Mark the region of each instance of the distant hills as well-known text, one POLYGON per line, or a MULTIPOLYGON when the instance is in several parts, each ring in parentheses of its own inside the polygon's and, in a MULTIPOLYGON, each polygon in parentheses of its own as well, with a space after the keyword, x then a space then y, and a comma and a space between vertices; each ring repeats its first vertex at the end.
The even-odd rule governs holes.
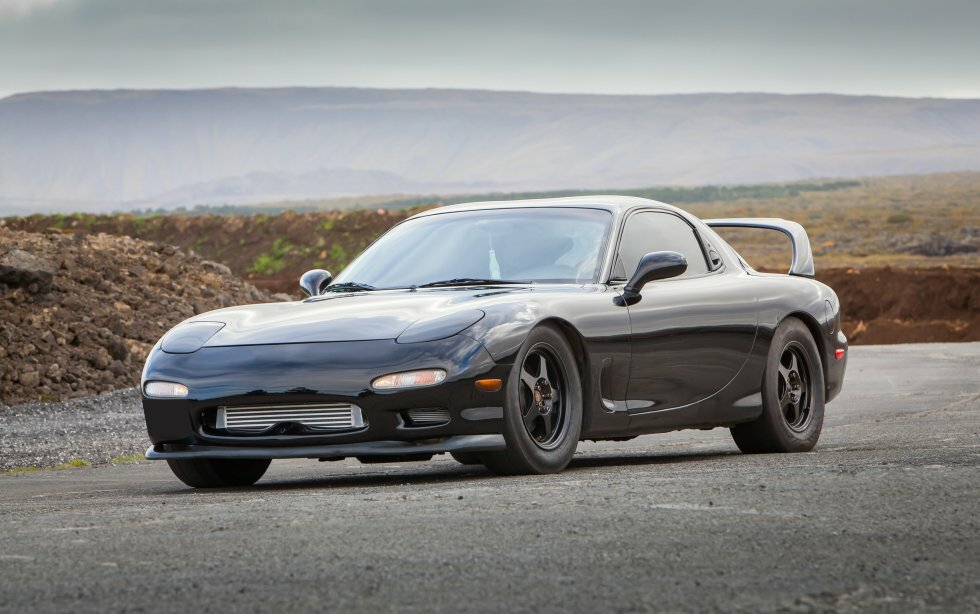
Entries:
POLYGON ((657 96, 572 95, 452 90, 379 90, 336 88, 287 88, 168 91, 85 91, 19 94, 0 100, 0 215, 58 211, 102 211, 297 200, 372 194, 466 193, 753 183, 832 177, 840 178, 980 169, 980 100, 915 99, 829 95, 708 94, 657 96))

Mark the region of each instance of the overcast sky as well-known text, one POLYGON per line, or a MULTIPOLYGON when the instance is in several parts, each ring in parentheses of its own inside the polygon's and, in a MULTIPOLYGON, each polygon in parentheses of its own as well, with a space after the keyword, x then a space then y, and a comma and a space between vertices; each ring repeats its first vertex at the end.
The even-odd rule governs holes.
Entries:
POLYGON ((648 93, 762 91, 791 93, 812 92, 980 98, 980 0, 605 0, 592 2, 545 0, 0 0, 0 96, 34 90, 248 86, 332 85, 395 88, 438 87, 559 92, 648 93))

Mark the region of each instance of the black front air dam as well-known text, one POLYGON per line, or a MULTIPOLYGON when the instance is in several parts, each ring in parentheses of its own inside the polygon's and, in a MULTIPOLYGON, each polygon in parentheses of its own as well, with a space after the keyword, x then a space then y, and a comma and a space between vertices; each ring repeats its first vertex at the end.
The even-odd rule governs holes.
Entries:
POLYGON ((158 444, 150 447, 145 454, 148 459, 228 458, 237 459, 335 458, 357 456, 371 456, 376 457, 433 454, 461 451, 472 452, 500 451, 506 448, 503 435, 495 434, 454 436, 436 442, 420 444, 402 441, 377 441, 358 443, 315 446, 267 447, 242 447, 195 445, 158 444))

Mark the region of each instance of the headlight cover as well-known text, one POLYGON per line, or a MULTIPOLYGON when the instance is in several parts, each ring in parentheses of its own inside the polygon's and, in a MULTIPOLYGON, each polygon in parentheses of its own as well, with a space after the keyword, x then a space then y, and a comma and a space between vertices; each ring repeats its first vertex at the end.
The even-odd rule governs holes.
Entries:
POLYGON ((445 380, 447 374, 445 370, 441 369, 429 369, 422 370, 389 374, 377 378, 372 381, 372 387, 378 390, 390 390, 397 389, 416 388, 436 385, 445 380))
POLYGON ((221 322, 197 321, 180 324, 165 335, 161 343, 161 348, 164 352, 174 354, 185 354, 197 352, 212 337, 226 325, 221 322))
POLYGON ((157 381, 154 381, 145 383, 144 390, 145 395, 149 397, 166 398, 183 398, 187 397, 189 393, 188 389, 185 385, 173 382, 157 381))
POLYGON ((448 315, 416 322, 407 328, 395 341, 400 344, 406 344, 433 341, 451 337, 463 331, 482 319, 486 315, 482 310, 472 309, 458 312, 448 315))

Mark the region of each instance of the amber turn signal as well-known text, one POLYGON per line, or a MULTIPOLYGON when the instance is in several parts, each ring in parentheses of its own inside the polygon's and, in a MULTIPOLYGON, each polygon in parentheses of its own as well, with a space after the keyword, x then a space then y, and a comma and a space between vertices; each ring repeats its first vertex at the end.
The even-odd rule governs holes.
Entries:
POLYGON ((502 386, 502 380, 498 379, 486 379, 482 380, 476 380, 475 385, 476 389, 483 392, 496 392, 500 390, 502 386))

